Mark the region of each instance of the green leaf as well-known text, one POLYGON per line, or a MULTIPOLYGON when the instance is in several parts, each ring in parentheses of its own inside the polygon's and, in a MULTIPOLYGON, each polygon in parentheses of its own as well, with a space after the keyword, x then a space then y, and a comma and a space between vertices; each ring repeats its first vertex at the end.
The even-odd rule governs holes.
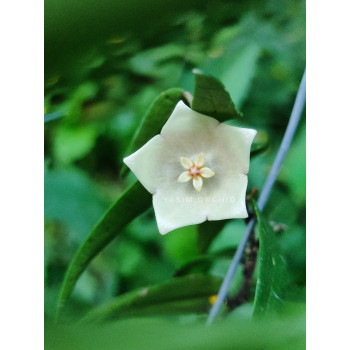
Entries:
MULTIPOLYGON (((149 109, 146 113, 141 122, 139 127, 136 132, 128 148, 126 155, 130 155, 131 154, 140 148, 151 139, 151 138, 160 133, 161 130, 173 111, 177 103, 182 99, 184 90, 177 88, 173 88, 167 90, 159 95, 153 102, 149 109)), ((121 175, 123 175, 127 172, 128 168, 124 164, 121 170, 121 175)))
POLYGON ((179 277, 163 283, 127 293, 116 298, 112 301, 92 311, 84 317, 84 321, 100 321, 105 319, 156 314, 201 313, 206 312, 210 306, 208 297, 217 293, 219 287, 222 281, 218 278, 210 276, 196 275, 191 275, 183 277, 179 277))
POLYGON ((257 142, 252 144, 251 148, 250 157, 252 158, 266 151, 267 150, 269 146, 269 142, 267 141, 265 142, 257 142))
POLYGON ((269 312, 278 310, 282 303, 281 292, 283 283, 287 276, 284 270, 285 268, 285 262, 284 262, 276 235, 272 228, 266 220, 257 206, 255 200, 252 200, 254 210, 256 214, 259 231, 259 243, 258 266, 258 277, 254 301, 253 317, 260 317, 269 312))
POLYGON ((198 249, 200 254, 206 253, 211 243, 224 227, 228 220, 219 220, 217 221, 207 221, 197 226, 197 241, 198 249))
POLYGON ((257 64, 262 50, 260 40, 248 40, 243 33, 247 33, 247 28, 240 28, 240 25, 234 27, 226 28, 221 31, 220 39, 217 37, 213 44, 212 52, 216 58, 209 58, 200 68, 204 71, 209 72, 223 83, 238 108, 240 108, 248 95, 252 80, 257 75, 257 64), (240 40, 236 35, 241 35, 240 40))
POLYGON ((151 205, 151 196, 138 181, 125 191, 106 213, 105 215, 95 227, 89 235, 74 257, 67 271, 61 290, 58 303, 58 316, 64 305, 67 299, 71 294, 78 279, 82 273, 94 257, 110 243, 116 236, 122 232, 122 228, 139 215, 148 209, 151 205))
POLYGON ((214 77, 203 74, 197 71, 194 71, 195 77, 195 87, 192 105, 192 109, 198 112, 209 116, 215 118, 221 122, 230 119, 240 117, 241 113, 237 111, 235 105, 231 99, 229 94, 222 83, 214 77))
POLYGON ((171 260, 176 266, 183 264, 193 259, 198 256, 198 250, 196 244, 196 225, 190 225, 179 228, 175 230, 168 235, 165 235, 163 239, 163 248, 165 253, 171 260))
POLYGON ((175 271, 174 276, 179 277, 177 276, 182 276, 187 275, 191 273, 206 273, 211 267, 216 260, 221 259, 231 259, 236 249, 225 249, 215 253, 211 255, 202 255, 188 262, 181 266, 175 271))
POLYGON ((185 48, 177 44, 170 43, 170 44, 150 49, 137 54, 132 57, 129 62, 131 70, 136 73, 142 75, 157 78, 161 77, 160 70, 162 63, 166 62, 172 59, 181 58, 185 55, 185 48))
POLYGON ((260 322, 247 320, 246 317, 231 319, 226 318, 223 322, 216 323, 208 327, 196 317, 179 320, 152 317, 144 318, 132 318, 99 324, 55 324, 51 322, 45 322, 45 350, 94 350, 98 349, 105 350, 138 350, 142 349, 163 350, 182 350, 233 349, 256 350, 266 349, 271 350, 305 350, 305 311, 282 319, 278 318, 270 319, 260 322))
POLYGON ((299 130, 293 142, 293 146, 289 150, 280 173, 279 178, 282 181, 286 183, 290 190, 293 194, 293 201, 297 202, 300 205, 304 205, 306 198, 306 127, 304 124, 299 130), (289 171, 289 169, 293 169, 293 171, 289 171))
POLYGON ((82 125, 78 127, 67 124, 61 124, 57 130, 54 138, 53 147, 53 152, 55 157, 60 163, 68 164, 80 159, 86 155, 94 146, 98 133, 96 127, 93 125, 82 125))
POLYGON ((45 169, 44 178, 44 193, 45 197, 44 206, 44 214, 46 219, 53 220, 57 220, 66 225, 71 230, 70 235, 74 235, 74 239, 80 243, 95 225, 97 220, 101 217, 108 207, 108 202, 101 196, 95 183, 83 171, 73 168, 62 170, 49 170, 45 169))
POLYGON ((235 99, 237 106, 241 106, 248 94, 251 82, 256 73, 257 64, 261 49, 254 43, 250 43, 236 52, 233 51, 228 50, 227 55, 227 59, 230 60, 230 64, 225 65, 222 73, 219 77, 225 85, 231 96, 235 99), (234 52, 234 55, 231 54, 234 52))

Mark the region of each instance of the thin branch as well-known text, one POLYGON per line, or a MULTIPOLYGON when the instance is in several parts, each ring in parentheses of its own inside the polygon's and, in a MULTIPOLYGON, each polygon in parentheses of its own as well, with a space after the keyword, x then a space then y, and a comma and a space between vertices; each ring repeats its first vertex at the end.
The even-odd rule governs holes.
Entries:
MULTIPOLYGON (((299 88, 292 111, 286 131, 270 172, 266 180, 258 200, 257 204, 260 210, 262 211, 268 199, 280 169, 295 133, 304 108, 306 96, 306 73, 305 71, 301 82, 299 88)), ((253 231, 256 221, 253 217, 249 222, 246 228, 246 231, 239 245, 233 258, 227 273, 221 286, 216 300, 210 311, 207 321, 207 324, 211 324, 219 312, 222 305, 227 295, 231 281, 236 271, 242 256, 249 237, 253 231)))
POLYGON ((227 306, 229 309, 231 311, 244 303, 249 300, 251 285, 253 280, 253 276, 256 264, 259 243, 257 239, 255 239, 254 234, 250 235, 248 244, 245 250, 245 254, 242 259, 244 280, 240 289, 233 297, 227 296, 227 306))

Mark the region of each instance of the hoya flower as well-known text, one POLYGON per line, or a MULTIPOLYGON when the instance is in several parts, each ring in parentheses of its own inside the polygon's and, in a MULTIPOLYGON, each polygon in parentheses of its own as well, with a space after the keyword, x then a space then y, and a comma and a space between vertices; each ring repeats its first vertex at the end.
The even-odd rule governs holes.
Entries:
POLYGON ((201 223, 207 220, 218 220, 234 218, 244 218, 248 216, 245 201, 247 185, 247 175, 249 170, 250 148, 257 131, 251 129, 234 127, 226 124, 220 123, 215 119, 192 110, 180 101, 163 127, 160 134, 155 136, 137 151, 124 159, 125 164, 129 167, 142 184, 153 196, 153 204, 158 228, 161 234, 165 234, 179 227, 201 223))

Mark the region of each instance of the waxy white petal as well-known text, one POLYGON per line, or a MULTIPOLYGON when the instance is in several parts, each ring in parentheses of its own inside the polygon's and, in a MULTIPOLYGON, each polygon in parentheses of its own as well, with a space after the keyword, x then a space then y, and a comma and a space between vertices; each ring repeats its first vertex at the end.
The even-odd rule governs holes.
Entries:
POLYGON ((186 169, 190 169, 188 168, 191 167, 193 163, 192 162, 191 160, 185 157, 180 157, 180 162, 182 166, 186 169))
POLYGON ((184 171, 186 172, 181 173, 177 180, 179 182, 187 182, 193 178, 189 175, 188 171, 184 171))
POLYGON ((164 181, 161 176, 155 176, 155 174, 159 175, 163 174, 162 164, 159 160, 163 153, 164 147, 164 141, 160 135, 156 135, 142 147, 134 153, 127 157, 123 161, 131 170, 139 180, 144 187, 151 193, 155 193, 157 189, 164 181))
MULTIPOLYGON (((166 123, 161 130, 161 134, 167 141, 171 141, 172 139, 176 139, 176 144, 178 147, 181 139, 181 145, 186 147, 187 151, 192 151, 192 155, 195 156, 202 152, 207 154, 206 150, 212 148, 212 142, 208 142, 216 132, 215 128, 220 124, 216 119, 204 115, 194 111, 181 101, 176 106, 176 107, 166 123), (199 148, 203 145, 204 148, 199 148)), ((185 155, 183 152, 182 156, 185 155)))
MULTIPOLYGON (((207 220, 218 220, 236 218, 246 218, 248 215, 245 202, 245 196, 247 184, 247 176, 240 174, 225 182, 226 186, 220 185, 217 181, 212 188, 209 182, 205 183, 200 192, 194 190, 193 186, 184 186, 176 182, 176 191, 170 187, 159 190, 153 197, 153 203, 159 232, 163 235, 180 227, 202 223, 207 220)), ((215 175, 211 180, 215 183, 216 177, 215 175)))
POLYGON ((230 160, 227 165, 236 165, 236 168, 239 168, 242 173, 248 174, 249 170, 250 152, 251 145, 255 136, 258 131, 251 129, 236 127, 221 123, 218 128, 218 131, 221 135, 223 140, 226 144, 226 154, 230 154, 233 156, 230 160))
POLYGON ((211 168, 205 167, 201 169, 201 176, 205 178, 209 178, 215 175, 215 172, 210 169, 211 168))
MULTIPOLYGON (((218 187, 214 192, 211 200, 212 204, 209 211, 207 216, 208 220, 218 220, 236 218, 244 218, 248 217, 246 206, 246 198, 247 180, 247 176, 241 173, 242 174, 237 174, 229 178, 224 181, 220 181, 220 185, 218 187)), ((214 181, 218 176, 214 176, 211 180, 214 181)), ((206 185, 202 188, 205 189, 206 185)))
MULTIPOLYGON (((202 207, 198 207, 194 202, 183 200, 185 198, 181 194, 177 195, 168 190, 159 190, 153 197, 153 204, 158 228, 160 233, 163 235, 173 230, 184 226, 197 224, 206 221, 206 216, 202 207)), ((196 196, 198 192, 191 188, 192 194, 193 192, 196 196)), ((184 187, 177 184, 178 187, 184 187)))
POLYGON ((205 161, 205 157, 203 152, 199 153, 196 157, 194 161, 195 165, 199 166, 197 167, 202 167, 204 165, 205 161))
POLYGON ((194 188, 198 191, 201 191, 203 184, 203 180, 199 175, 197 178, 193 178, 193 184, 194 188))

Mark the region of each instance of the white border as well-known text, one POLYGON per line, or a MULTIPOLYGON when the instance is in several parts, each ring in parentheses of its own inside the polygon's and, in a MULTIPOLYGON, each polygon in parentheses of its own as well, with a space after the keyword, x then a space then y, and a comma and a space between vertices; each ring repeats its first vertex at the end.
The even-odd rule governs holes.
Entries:
POLYGON ((350 286, 349 281, 350 233, 348 221, 350 217, 349 202, 350 174, 349 157, 350 131, 349 127, 350 113, 350 80, 349 9, 345 1, 314 1, 307 1, 307 349, 350 349, 349 330, 349 294, 350 286))
POLYGON ((0 4, 1 68, 1 125, 0 129, 1 175, 1 248, 0 261, 1 289, 0 306, 2 323, 1 328, 0 349, 43 349, 44 316, 43 233, 43 61, 43 2, 10 1, 0 4))

